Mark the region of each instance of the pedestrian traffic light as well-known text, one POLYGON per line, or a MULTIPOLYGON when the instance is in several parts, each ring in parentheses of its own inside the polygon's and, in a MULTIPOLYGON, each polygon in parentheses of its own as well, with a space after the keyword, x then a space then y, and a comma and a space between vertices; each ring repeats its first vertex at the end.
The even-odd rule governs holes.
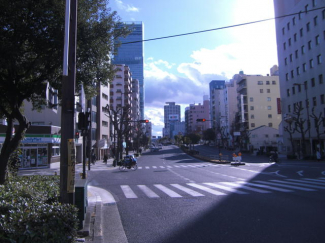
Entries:
POLYGON ((85 126, 85 122, 86 116, 85 118, 85 113, 81 112, 78 114, 78 130, 83 130, 85 129, 84 124, 85 126))
POLYGON ((205 119, 198 119, 195 121, 200 122, 205 122, 207 120, 205 119))
POLYGON ((80 135, 80 133, 78 132, 75 133, 75 138, 78 139, 80 135))
POLYGON ((140 123, 148 123, 150 121, 148 120, 139 120, 140 123))

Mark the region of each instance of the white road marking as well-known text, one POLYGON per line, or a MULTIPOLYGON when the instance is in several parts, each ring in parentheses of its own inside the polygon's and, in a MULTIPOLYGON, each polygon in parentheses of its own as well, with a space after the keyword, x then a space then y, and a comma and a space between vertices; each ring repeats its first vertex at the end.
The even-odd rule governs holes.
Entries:
POLYGON ((186 187, 182 186, 178 184, 171 184, 171 186, 172 186, 189 194, 192 196, 196 197, 201 196, 206 196, 202 194, 186 187))
POLYGON ((286 192, 292 192, 292 190, 285 189, 281 188, 274 187, 272 186, 262 185, 254 183, 247 182, 243 181, 238 181, 240 182, 236 182, 238 183, 252 186, 264 188, 273 190, 277 191, 286 192))
POLYGON ((239 182, 222 182, 222 183, 233 186, 237 188, 241 188, 252 191, 262 193, 272 193, 269 191, 264 190, 251 187, 244 185, 240 185, 236 184, 241 182, 239 182))
POLYGON ((303 170, 296 172, 299 176, 303 176, 303 170))
POLYGON ((137 196, 128 185, 121 185, 121 188, 126 198, 138 198, 137 196))
POLYGON ((181 195, 164 186, 160 184, 155 184, 154 186, 156 187, 171 197, 182 197, 181 195))
POLYGON ((228 191, 239 194, 248 194, 248 193, 240 191, 236 189, 229 187, 217 184, 218 183, 203 183, 203 184, 218 188, 220 188, 220 189, 228 191))
POLYGON ((153 198, 159 198, 159 196, 149 188, 147 186, 143 185, 138 185, 138 186, 148 197, 153 198))
POLYGON ((201 185, 193 183, 187 183, 187 185, 197 188, 212 194, 217 195, 226 195, 225 193, 217 191, 201 185))
POLYGON ((320 189, 325 189, 325 186, 312 185, 305 183, 301 183, 301 180, 299 184, 299 182, 292 182, 288 181, 290 182, 285 181, 271 180, 273 181, 282 183, 286 184, 290 184, 300 186, 315 188, 320 189))
POLYGON ((310 189, 301 187, 288 185, 284 185, 276 183, 270 182, 260 181, 256 181, 256 182, 269 185, 273 185, 283 187, 294 189, 298 190, 309 191, 315 191, 314 189, 310 189))

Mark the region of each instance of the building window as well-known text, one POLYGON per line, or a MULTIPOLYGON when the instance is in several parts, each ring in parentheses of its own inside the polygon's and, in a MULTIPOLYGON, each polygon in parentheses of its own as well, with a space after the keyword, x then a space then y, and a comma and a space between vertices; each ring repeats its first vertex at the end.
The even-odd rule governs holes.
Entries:
POLYGON ((315 38, 315 42, 317 46, 318 45, 320 44, 320 37, 318 34, 315 38))
POLYGON ((102 121, 102 126, 104 127, 108 127, 108 122, 106 121, 102 121))
POLYGON ((276 81, 272 81, 272 85, 276 85, 276 81))
POLYGON ((267 109, 270 110, 273 108, 270 106, 268 106, 267 109))
POLYGON ((293 25, 296 25, 296 18, 294 16, 292 20, 293 25))
POLYGON ((288 41, 288 45, 291 46, 291 38, 289 38, 288 41))
POLYGON ((324 21, 325 18, 325 10, 322 11, 322 17, 324 21))
POLYGON ((107 95, 104 93, 102 93, 102 98, 106 100, 108 100, 108 95, 107 95))
POLYGON ((272 123, 268 123, 268 126, 271 127, 274 125, 272 123))
POLYGON ((271 101, 271 97, 267 97, 267 101, 270 102, 271 101))
POLYGON ((296 50, 295 53, 295 57, 297 60, 298 56, 298 50, 296 50))
POLYGON ((295 87, 293 85, 292 89, 292 93, 294 96, 295 92, 295 87))
POLYGON ((283 26, 282 30, 282 34, 285 35, 285 28, 283 26))
POLYGON ((286 73, 286 81, 290 80, 289 79, 289 75, 290 74, 286 73))
POLYGON ((255 119, 255 118, 254 114, 251 114, 251 119, 255 119))
POLYGON ((294 70, 291 70, 291 78, 294 78, 294 70))
POLYGON ((311 87, 315 87, 315 79, 313 77, 311 80, 311 87))
POLYGON ((290 89, 287 89, 287 97, 290 97, 290 89))
POLYGON ((269 88, 268 90, 267 88, 267 93, 271 93, 269 88))
POLYGON ((317 0, 312 0, 313 7, 315 7, 317 4, 317 0))
POLYGON ((310 64, 310 68, 313 68, 314 66, 313 59, 310 59, 309 64, 310 64))
POLYGON ((266 85, 270 85, 270 81, 266 81, 266 85))
POLYGON ((318 55, 317 58, 317 64, 321 64, 322 63, 322 59, 321 55, 318 55))
POLYGON ((317 102, 316 97, 313 97, 313 106, 317 106, 317 102))
POLYGON ((286 42, 284 42, 283 45, 283 49, 286 50, 286 42))
POLYGON ((303 35, 303 28, 301 28, 300 31, 300 37, 304 36, 303 35))
POLYGON ((289 57, 290 58, 290 62, 294 61, 293 60, 293 55, 291 53, 289 57))
POLYGON ((250 110, 254 110, 254 106, 250 106, 250 110))
POLYGON ((288 111, 290 114, 291 110, 291 105, 288 105, 288 111))
POLYGON ((325 98, 323 93, 320 97, 320 102, 321 104, 325 104, 325 98))
POLYGON ((258 85, 263 85, 263 81, 258 81, 258 85))
POLYGON ((308 4, 306 5, 305 6, 305 13, 307 14, 309 10, 309 8, 308 4))
POLYGON ((287 25, 287 30, 290 30, 290 22, 288 22, 287 25))
POLYGON ((268 118, 272 118, 272 114, 268 114, 268 118))
POLYGON ((251 127, 255 127, 255 123, 251 123, 251 127))
POLYGON ((303 72, 306 72, 307 68, 306 63, 303 63, 303 72))
POLYGON ((285 60, 285 65, 287 65, 287 58, 285 58, 285 59, 284 62, 285 60))
POLYGON ((317 26, 318 22, 318 16, 315 16, 314 19, 314 26, 317 26))
POLYGON ((306 29, 308 33, 310 30, 310 23, 309 21, 306 25, 306 29))
POLYGON ((254 101, 253 97, 250 97, 250 102, 253 102, 254 101))
POLYGON ((260 93, 263 93, 263 89, 260 89, 260 93))
POLYGON ((319 84, 323 84, 323 75, 321 73, 319 76, 319 84))
POLYGON ((304 44, 301 48, 301 53, 302 55, 305 54, 305 48, 304 44))
POLYGON ((296 71, 298 76, 299 74, 300 76, 300 67, 297 67, 296 71))
POLYGON ((308 43, 308 49, 311 50, 312 48, 312 42, 310 40, 308 43))

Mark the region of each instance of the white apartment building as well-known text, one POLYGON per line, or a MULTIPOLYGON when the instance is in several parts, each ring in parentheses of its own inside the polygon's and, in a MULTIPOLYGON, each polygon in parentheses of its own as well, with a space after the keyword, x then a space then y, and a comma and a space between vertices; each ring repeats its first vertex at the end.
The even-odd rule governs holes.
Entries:
POLYGON ((293 126, 297 123, 293 122, 297 117, 300 108, 300 118, 304 120, 303 128, 306 132, 303 140, 302 133, 296 132, 292 134, 294 142, 294 147, 292 147, 288 132, 283 131, 283 152, 289 154, 299 151, 303 151, 306 156, 315 155, 317 149, 324 150, 325 137, 323 133, 318 135, 317 129, 322 133, 324 132, 325 122, 323 121, 325 110, 325 94, 324 79, 325 71, 324 67, 325 47, 325 11, 323 7, 325 6, 325 0, 274 0, 275 17, 287 15, 291 15, 286 17, 276 19, 276 32, 280 82, 281 98, 282 108, 284 116, 283 128, 293 126), (318 123, 310 116, 313 114, 322 117, 318 123))
POLYGON ((188 134, 193 133, 197 133, 202 135, 204 131, 210 128, 211 128, 210 117, 210 101, 207 95, 206 94, 203 98, 203 104, 199 103, 200 104, 190 104, 190 106, 186 108, 187 124, 187 129, 186 129, 188 134), (206 119, 206 121, 205 122, 197 121, 197 119, 206 119))
POLYGON ((280 98, 279 81, 279 76, 246 75, 241 71, 239 75, 235 76, 237 85, 237 93, 238 108, 236 130, 241 133, 241 141, 236 141, 238 146, 239 142, 243 149, 249 149, 249 138, 244 138, 247 133, 253 129, 262 126, 266 126, 278 129, 282 119, 280 98))

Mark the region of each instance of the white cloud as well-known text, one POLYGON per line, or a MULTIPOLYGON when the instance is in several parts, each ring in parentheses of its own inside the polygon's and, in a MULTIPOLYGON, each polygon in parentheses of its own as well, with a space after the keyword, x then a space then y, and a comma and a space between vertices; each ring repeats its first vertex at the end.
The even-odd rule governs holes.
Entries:
POLYGON ((133 6, 128 4, 123 3, 121 0, 115 0, 116 4, 118 8, 127 12, 139 12, 139 8, 133 6))

